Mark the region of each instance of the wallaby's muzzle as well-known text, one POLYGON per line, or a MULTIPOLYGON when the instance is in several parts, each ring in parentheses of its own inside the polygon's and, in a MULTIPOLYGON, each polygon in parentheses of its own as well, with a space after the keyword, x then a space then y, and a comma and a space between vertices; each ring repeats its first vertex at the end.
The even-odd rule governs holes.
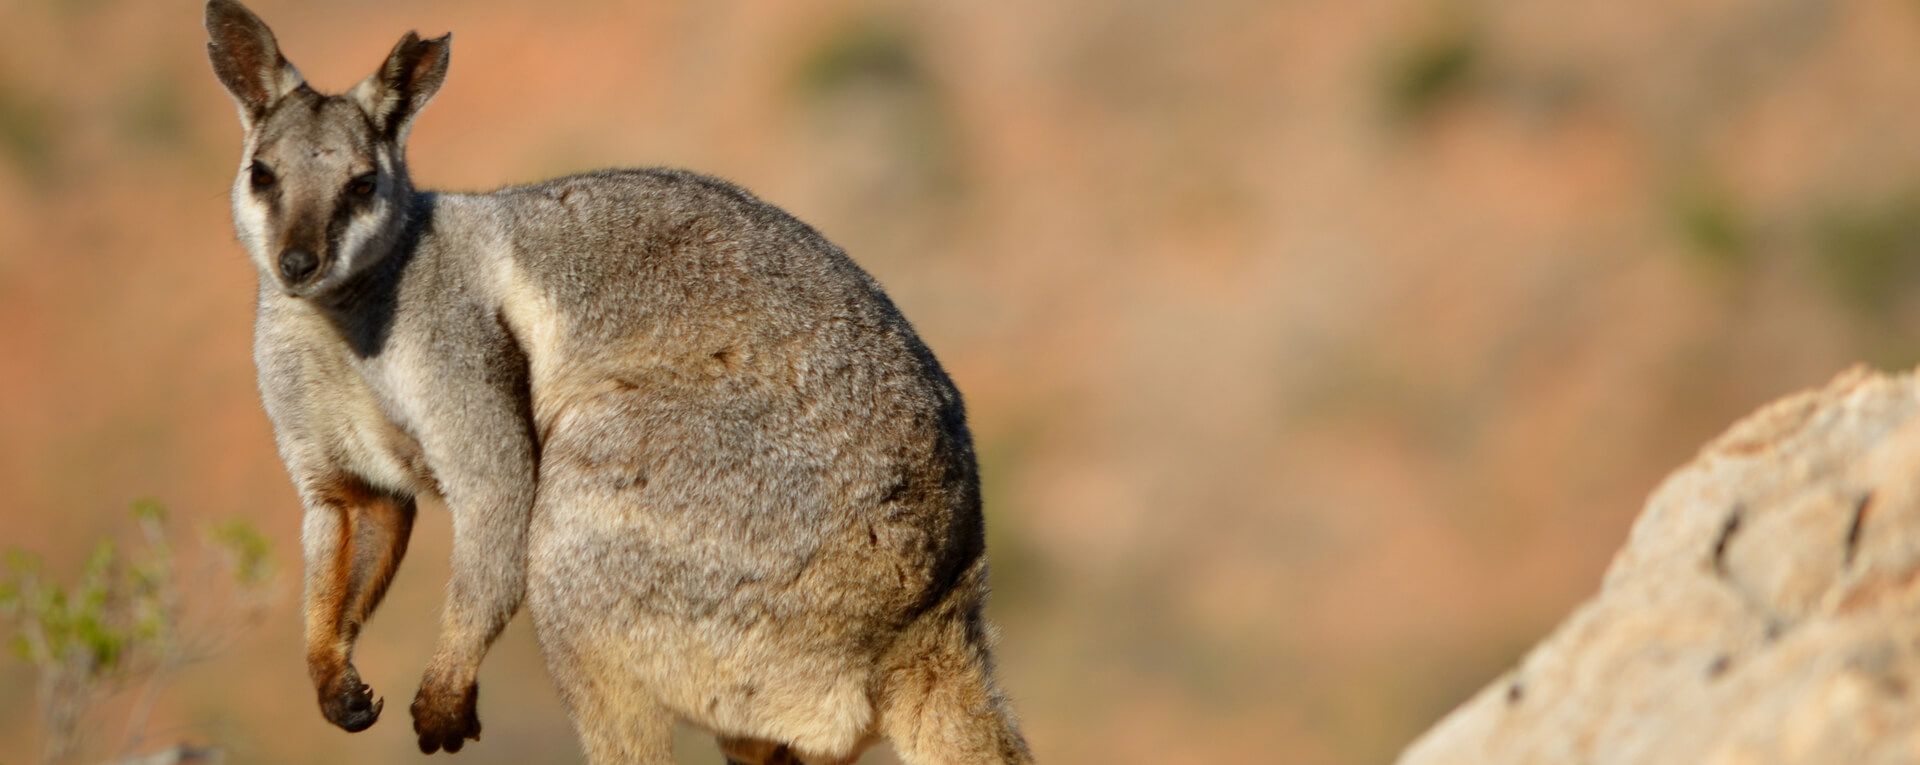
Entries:
POLYGON ((328 210, 329 201, 315 198, 314 184, 297 182, 303 175, 290 173, 291 177, 276 185, 280 194, 280 204, 290 222, 278 236, 280 247, 269 266, 285 291, 295 294, 318 288, 325 281, 334 257, 326 232, 329 217, 337 215, 339 210, 328 210))
POLYGON ((292 248, 282 252, 278 260, 278 270, 287 287, 298 287, 318 272, 319 259, 309 250, 298 248, 292 248))

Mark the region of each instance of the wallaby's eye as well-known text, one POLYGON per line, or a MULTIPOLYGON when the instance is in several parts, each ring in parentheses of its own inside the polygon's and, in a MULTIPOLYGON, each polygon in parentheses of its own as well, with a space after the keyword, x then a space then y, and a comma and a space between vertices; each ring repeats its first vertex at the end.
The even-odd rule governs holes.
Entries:
POLYGON ((377 183, 377 173, 367 173, 353 179, 347 186, 347 191, 352 195, 358 197, 370 197, 376 189, 377 183))
POLYGON ((257 162, 251 165, 250 174, 250 184, 254 190, 263 190, 272 186, 276 179, 273 173, 263 165, 257 162))

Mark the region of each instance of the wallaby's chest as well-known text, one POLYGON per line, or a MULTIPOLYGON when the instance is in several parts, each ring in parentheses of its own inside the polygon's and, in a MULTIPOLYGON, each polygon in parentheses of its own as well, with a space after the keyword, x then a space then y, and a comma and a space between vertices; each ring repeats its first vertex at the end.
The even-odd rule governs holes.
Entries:
POLYGON ((344 362, 314 382, 305 408, 307 415, 348 469, 378 487, 409 494, 439 494, 437 482, 418 436, 418 405, 406 399, 407 386, 396 383, 394 373, 386 364, 344 362))
POLYGON ((263 389, 281 441, 383 489, 406 495, 439 495, 444 482, 462 483, 475 477, 467 462, 486 463, 486 455, 525 433, 525 361, 495 313, 473 300, 448 300, 446 296, 472 294, 458 283, 420 279, 409 282, 417 291, 400 293, 390 302, 355 306, 353 311, 328 316, 298 303, 269 303, 262 309, 259 348, 263 389))

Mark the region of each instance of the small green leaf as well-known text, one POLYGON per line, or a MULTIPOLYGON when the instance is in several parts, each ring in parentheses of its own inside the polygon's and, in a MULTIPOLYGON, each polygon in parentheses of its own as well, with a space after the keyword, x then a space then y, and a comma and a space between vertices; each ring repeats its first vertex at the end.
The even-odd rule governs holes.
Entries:
POLYGON ((235 575, 240 584, 252 586, 264 582, 271 573, 271 547, 265 536, 253 525, 245 521, 236 519, 219 524, 211 531, 214 541, 228 549, 234 557, 235 575))
POLYGON ((18 575, 26 575, 36 573, 41 569, 41 559, 33 553, 17 548, 9 548, 6 552, 6 565, 10 573, 18 575))
POLYGON ((150 641, 157 640, 162 636, 165 625, 164 620, 157 610, 149 610, 136 624, 134 630, 134 636, 142 640, 150 641))
POLYGON ((77 642, 87 650, 90 662, 96 673, 108 673, 116 667, 126 648, 126 639, 101 623, 98 619, 89 616, 79 620, 76 626, 77 642))
POLYGON ((86 562, 85 573, 91 575, 98 575, 110 568, 117 554, 115 546, 111 540, 104 540, 96 545, 86 562))
POLYGON ((153 498, 142 498, 132 502, 132 513, 137 520, 164 523, 167 519, 168 512, 164 504, 153 498))

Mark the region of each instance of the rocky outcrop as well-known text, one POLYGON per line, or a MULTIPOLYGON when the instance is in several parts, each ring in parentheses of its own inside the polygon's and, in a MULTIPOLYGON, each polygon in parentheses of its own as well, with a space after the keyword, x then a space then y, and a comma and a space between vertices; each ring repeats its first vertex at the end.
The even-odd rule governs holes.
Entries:
POLYGON ((1405 765, 1732 763, 1920 763, 1920 379, 1853 370, 1820 389, 1778 401, 1736 425, 1658 487, 1608 571, 1600 590, 1512 669, 1413 743, 1399 759, 1405 765))

